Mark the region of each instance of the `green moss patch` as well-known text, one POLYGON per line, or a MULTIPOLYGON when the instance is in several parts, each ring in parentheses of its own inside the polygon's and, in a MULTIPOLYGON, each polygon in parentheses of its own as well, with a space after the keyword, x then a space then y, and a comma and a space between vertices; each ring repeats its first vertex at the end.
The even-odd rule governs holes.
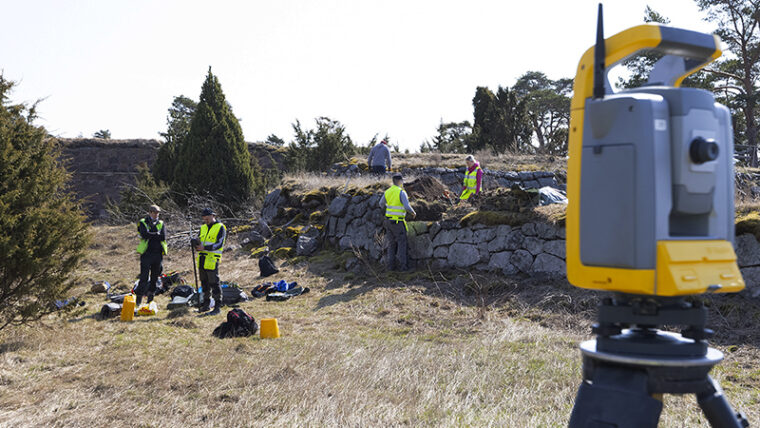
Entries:
POLYGON ((295 248, 291 247, 282 247, 277 249, 273 252, 273 256, 282 259, 293 257, 297 254, 295 248))
POLYGON ((745 214, 738 215, 735 221, 736 236, 748 233, 753 234, 760 241, 760 215, 757 211, 753 211, 745 214))
POLYGON ((532 220, 532 216, 524 213, 492 211, 474 211, 462 217, 459 223, 464 226, 470 226, 476 224, 482 224, 488 226, 506 225, 517 226, 530 222, 532 220))

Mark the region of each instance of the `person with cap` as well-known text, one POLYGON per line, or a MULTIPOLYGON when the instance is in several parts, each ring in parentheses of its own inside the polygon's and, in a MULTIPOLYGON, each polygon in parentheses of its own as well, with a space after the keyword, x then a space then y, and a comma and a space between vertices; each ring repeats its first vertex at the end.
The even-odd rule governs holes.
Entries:
POLYGON ((163 256, 167 254, 166 228, 162 220, 159 220, 160 208, 156 205, 151 205, 148 210, 147 216, 139 220, 137 226, 137 230, 140 236, 140 240, 137 249, 137 253, 140 254, 140 272, 138 285, 135 289, 136 299, 137 306, 141 305, 143 296, 147 296, 147 303, 152 302, 155 294, 158 277, 162 272, 162 266, 163 256))
POLYGON ((472 155, 468 155, 465 160, 467 167, 464 178, 463 188, 460 197, 460 201, 469 199, 471 196, 480 194, 482 182, 483 171, 479 164, 472 155))
POLYGON ((387 140, 383 139, 372 148, 368 156, 367 163, 370 169, 370 174, 380 176, 386 173, 386 164, 389 172, 391 168, 391 154, 389 149, 387 140))
POLYGON ((198 252, 197 259, 197 264, 203 292, 203 303, 198 312, 207 312, 210 308, 210 298, 212 295, 215 302, 215 306, 213 310, 209 315, 215 315, 220 313, 220 308, 222 304, 222 295, 219 280, 219 265, 224 247, 226 236, 226 228, 221 222, 216 219, 216 213, 210 208, 204 208, 202 212, 202 217, 204 224, 201 226, 198 237, 194 239, 191 243, 198 252))
POLYGON ((380 201, 380 207, 385 209, 385 214, 386 218, 384 224, 387 238, 389 241, 387 259, 387 266, 389 270, 395 270, 397 261, 399 270, 404 271, 409 270, 407 254, 407 225, 405 220, 407 211, 411 217, 415 217, 416 213, 409 203, 407 194, 403 189, 403 177, 400 175, 393 175, 393 184, 384 194, 380 201))

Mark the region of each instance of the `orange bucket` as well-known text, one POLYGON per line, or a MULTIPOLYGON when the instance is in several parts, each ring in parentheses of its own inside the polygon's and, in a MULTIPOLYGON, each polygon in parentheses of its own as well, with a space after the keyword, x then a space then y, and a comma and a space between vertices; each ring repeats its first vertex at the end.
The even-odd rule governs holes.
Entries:
POLYGON ((264 339, 269 338, 279 338, 280 334, 278 326, 277 319, 273 318, 267 318, 265 319, 261 319, 260 332, 260 338, 264 339))

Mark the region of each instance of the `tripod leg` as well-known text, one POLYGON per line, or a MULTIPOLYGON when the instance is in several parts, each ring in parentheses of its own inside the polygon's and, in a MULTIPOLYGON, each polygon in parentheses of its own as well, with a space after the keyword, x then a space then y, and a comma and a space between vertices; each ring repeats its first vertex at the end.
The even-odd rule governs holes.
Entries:
POLYGON ((716 428, 742 428, 749 427, 749 423, 744 414, 735 412, 731 408, 718 383, 708 376, 707 379, 708 385, 707 389, 697 394, 697 401, 711 427, 716 428))
POLYGON ((617 366, 596 366, 593 371, 593 376, 590 383, 585 381, 580 387, 569 423, 569 428, 638 428, 657 427, 662 407, 662 402, 650 396, 647 389, 647 375, 645 371, 617 366))

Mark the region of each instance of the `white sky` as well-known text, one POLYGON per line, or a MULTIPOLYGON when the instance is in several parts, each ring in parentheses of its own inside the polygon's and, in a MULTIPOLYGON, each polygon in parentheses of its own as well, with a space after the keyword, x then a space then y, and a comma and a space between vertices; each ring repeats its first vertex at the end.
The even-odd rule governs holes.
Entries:
MULTIPOLYGON (((414 151, 433 134, 441 119, 451 121, 472 120, 472 99, 476 86, 511 86, 521 74, 531 69, 545 72, 551 78, 572 77, 581 54, 594 43, 597 0, 407 1, 330 0, 326 1, 158 1, 152 0, 102 1, 4 1, 0 38, 0 67, 8 79, 19 81, 12 100, 29 101, 46 97, 39 109, 40 121, 51 133, 65 137, 88 136, 100 129, 110 129, 113 138, 156 138, 166 127, 166 113, 174 96, 182 94, 197 100, 209 64, 220 80, 225 93, 241 123, 247 141, 262 141, 272 132, 289 142, 293 136, 291 124, 297 119, 310 128, 315 117, 326 116, 343 122, 355 143, 364 144, 376 133, 391 135, 391 141, 414 151)), ((670 25, 710 32, 693 0, 607 0, 604 5, 606 37, 642 22, 646 4, 673 20, 670 25)))

